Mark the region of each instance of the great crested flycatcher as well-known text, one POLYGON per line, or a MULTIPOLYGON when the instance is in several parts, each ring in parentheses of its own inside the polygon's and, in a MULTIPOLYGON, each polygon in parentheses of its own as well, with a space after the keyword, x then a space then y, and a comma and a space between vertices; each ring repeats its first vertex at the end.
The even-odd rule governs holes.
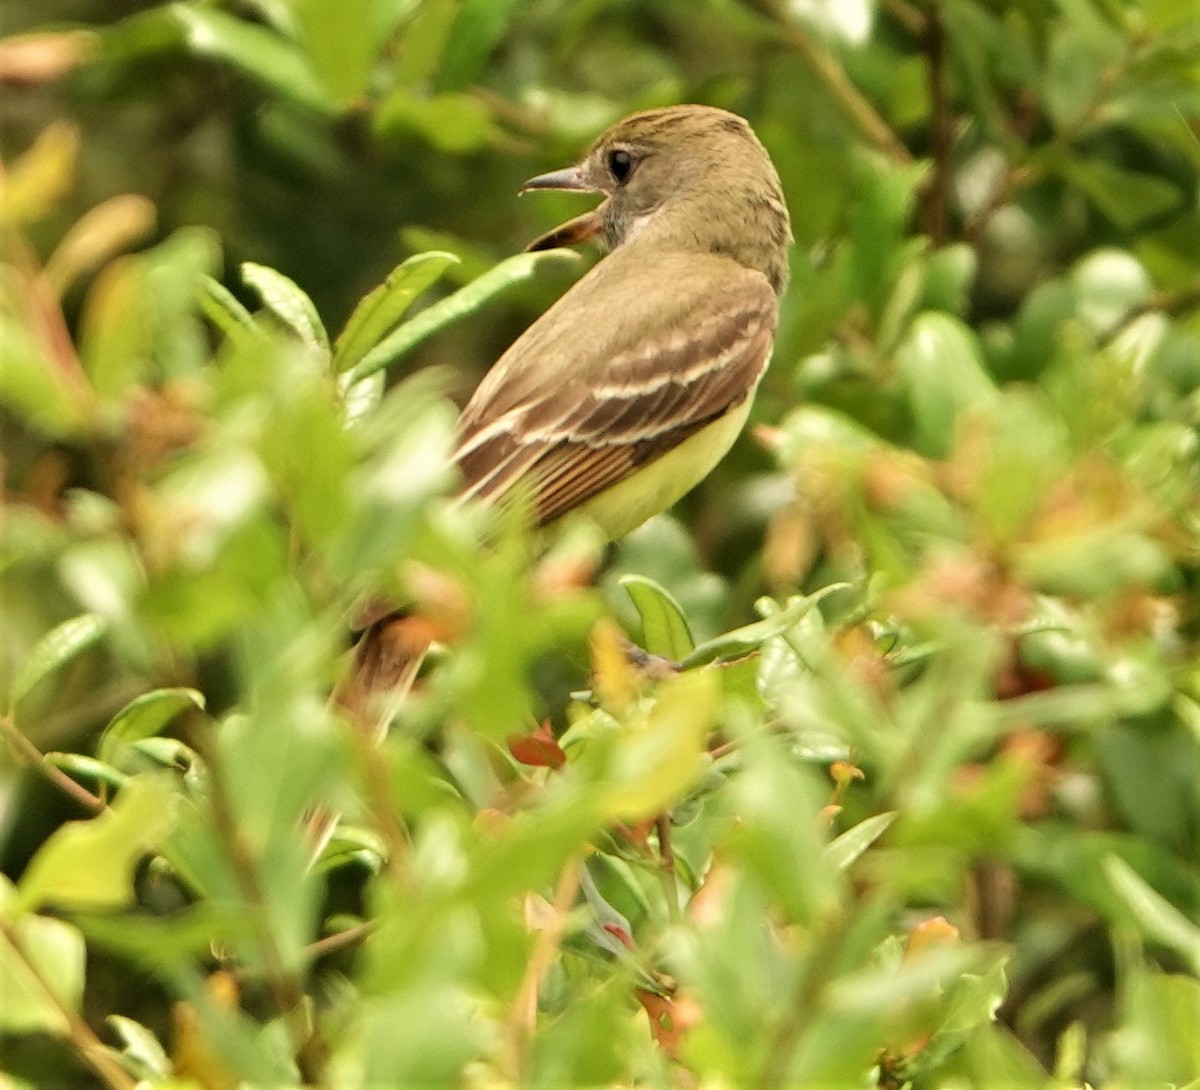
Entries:
MULTIPOLYGON (((609 253, 516 340, 485 377, 461 414, 456 458, 465 498, 497 503, 519 494, 530 499, 537 524, 546 526, 575 511, 591 518, 611 539, 622 536, 687 493, 711 471, 740 432, 771 353, 780 297, 786 283, 790 220, 776 169, 746 120, 707 106, 685 105, 638 112, 607 129, 577 166, 533 178, 522 188, 603 192, 603 203, 531 244, 533 250, 596 239, 609 253)), ((407 685, 424 650, 404 634, 403 617, 377 612, 364 618, 353 677, 343 702, 365 709, 367 699, 407 685)))

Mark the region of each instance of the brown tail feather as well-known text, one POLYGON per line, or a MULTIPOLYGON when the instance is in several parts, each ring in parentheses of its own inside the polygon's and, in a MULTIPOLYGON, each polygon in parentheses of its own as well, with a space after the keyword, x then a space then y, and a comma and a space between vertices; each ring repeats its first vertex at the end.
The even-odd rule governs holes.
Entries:
POLYGON ((409 693, 432 639, 428 624, 420 618, 393 612, 373 622, 361 634, 356 645, 351 669, 334 694, 335 701, 362 723, 382 734, 392 709, 409 693))

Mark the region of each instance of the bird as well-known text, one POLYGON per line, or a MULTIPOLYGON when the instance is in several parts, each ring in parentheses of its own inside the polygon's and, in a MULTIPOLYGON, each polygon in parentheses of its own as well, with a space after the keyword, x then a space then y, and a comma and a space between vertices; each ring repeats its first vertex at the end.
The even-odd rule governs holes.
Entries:
MULTIPOLYGON (((685 104, 637 112, 608 127, 576 165, 531 178, 521 191, 562 190, 604 194, 600 205, 533 241, 527 249, 540 250, 595 241, 606 254, 515 341, 487 373, 460 414, 454 459, 464 501, 501 505, 521 497, 537 527, 550 527, 569 517, 587 517, 614 541, 679 500, 713 470, 739 435, 771 356, 792 239, 788 209, 776 167, 746 119, 707 105, 685 104)), ((408 690, 429 641, 403 614, 385 606, 369 610, 360 618, 352 672, 339 698, 344 706, 362 711, 380 696, 408 690)))

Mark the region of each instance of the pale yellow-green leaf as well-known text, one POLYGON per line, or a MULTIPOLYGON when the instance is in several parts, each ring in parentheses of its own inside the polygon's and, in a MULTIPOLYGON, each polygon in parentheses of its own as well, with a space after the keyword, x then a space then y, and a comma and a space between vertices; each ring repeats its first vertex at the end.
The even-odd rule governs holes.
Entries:
POLYGON ((70 822, 60 827, 36 853, 19 883, 15 905, 17 912, 28 912, 46 904, 71 909, 114 909, 130 903, 133 893, 134 866, 172 827, 174 820, 174 795, 165 781, 145 776, 133 780, 120 794, 112 808, 89 820, 70 822))

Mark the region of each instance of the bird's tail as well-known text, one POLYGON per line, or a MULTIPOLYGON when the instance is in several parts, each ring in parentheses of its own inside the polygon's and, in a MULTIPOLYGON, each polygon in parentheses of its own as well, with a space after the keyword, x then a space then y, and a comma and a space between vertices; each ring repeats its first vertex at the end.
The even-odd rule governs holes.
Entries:
POLYGON ((355 646, 353 661, 347 675, 335 691, 333 700, 358 722, 381 736, 395 707, 410 691, 433 638, 428 623, 419 617, 393 612, 374 621, 362 631, 355 646))
MULTIPOLYGON (((333 692, 333 702, 347 713, 351 723, 363 732, 365 744, 370 748, 381 743, 397 707, 409 693, 433 638, 428 625, 418 617, 392 612, 370 622, 362 631, 355 645, 353 660, 345 676, 333 692)), ((341 813, 320 806, 309 814, 306 824, 310 866, 316 864, 341 820, 341 813)))

